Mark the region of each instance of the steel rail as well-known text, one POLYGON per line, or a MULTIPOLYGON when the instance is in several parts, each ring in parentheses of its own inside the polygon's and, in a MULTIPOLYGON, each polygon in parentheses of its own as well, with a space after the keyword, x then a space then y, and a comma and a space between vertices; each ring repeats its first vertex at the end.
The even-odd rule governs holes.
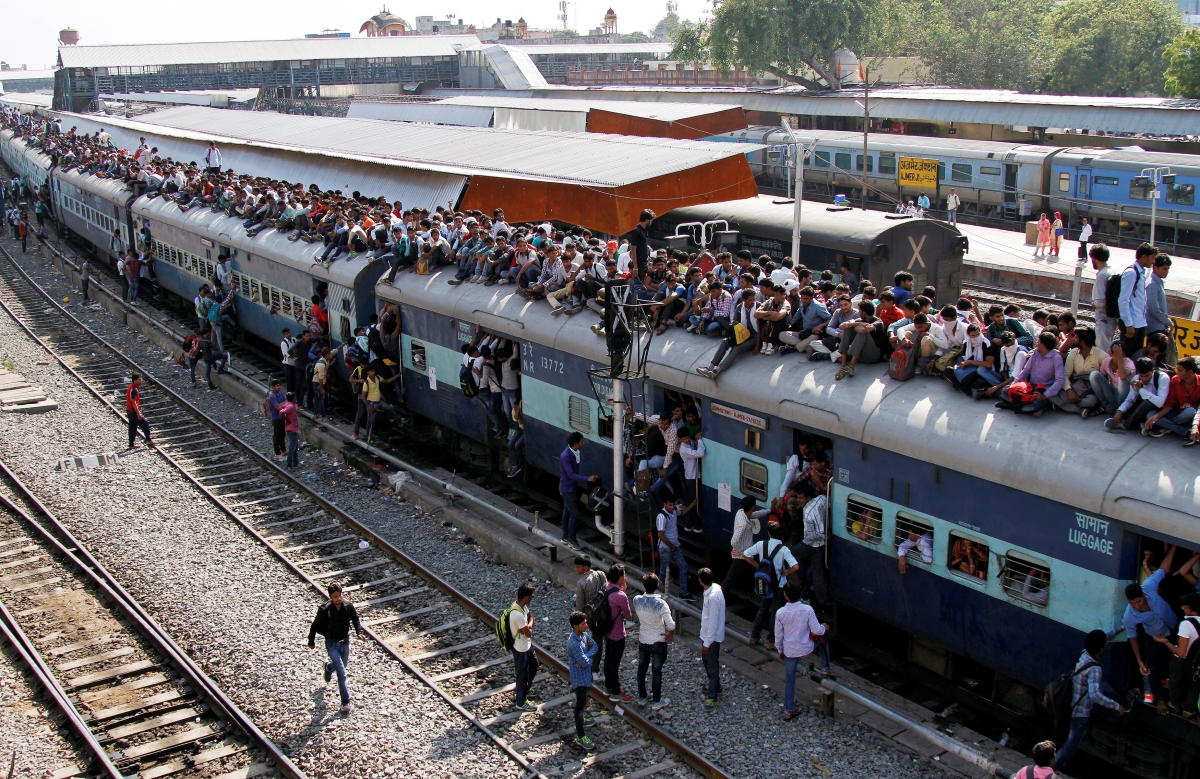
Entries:
MULTIPOLYGON (((37 651, 33 643, 24 632, 4 604, 0 601, 0 632, 15 649, 37 678, 38 682, 53 700, 58 709, 64 714, 71 728, 84 743, 106 775, 114 779, 123 779, 123 774, 112 762, 106 749, 101 745, 51 671, 37 651)), ((2 498, 5 505, 9 504, 7 498, 2 498)))
MULTIPOLYGON (((119 359, 138 371, 160 391, 191 413, 266 470, 284 480, 326 511, 466 608, 487 624, 494 625, 498 617, 480 604, 376 534, 275 463, 192 403, 163 384, 135 361, 105 343, 103 338, 65 309, 20 267, 6 250, 0 247, 0 251, 29 285, 39 292, 47 302, 82 331, 101 343, 119 359)), ((434 691, 532 775, 541 777, 541 773, 504 739, 485 725, 391 646, 369 626, 363 630, 386 652, 397 660, 417 678, 434 691)), ((680 757, 690 766, 711 779, 733 779, 730 775, 692 749, 633 710, 617 707, 619 715, 633 727, 649 736, 661 746, 680 757)), ((291 570, 306 581, 320 594, 325 595, 324 587, 273 546, 250 524, 167 452, 159 448, 158 453, 248 533, 271 551, 291 570)), ((105 395, 97 390, 27 326, 1 299, 0 305, 52 356, 120 419, 125 417, 105 395)), ((569 670, 563 662, 542 647, 534 644, 537 655, 561 676, 569 676, 569 670)), ((589 693, 593 699, 608 705, 611 700, 594 684, 589 693)), ((478 499, 464 492, 463 497, 478 499)))

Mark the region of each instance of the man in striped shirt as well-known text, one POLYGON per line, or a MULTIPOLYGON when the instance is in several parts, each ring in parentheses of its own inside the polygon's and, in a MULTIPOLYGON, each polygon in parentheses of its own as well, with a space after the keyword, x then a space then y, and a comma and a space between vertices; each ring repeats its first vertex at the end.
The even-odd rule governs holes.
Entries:
POLYGON ((1102 672, 1098 660, 1107 645, 1107 634, 1101 630, 1092 630, 1085 639, 1085 648, 1075 668, 1072 683, 1072 705, 1070 731, 1066 741, 1058 752, 1055 764, 1056 769, 1063 770, 1070 759, 1078 749, 1089 728, 1093 705, 1098 704, 1123 714, 1128 710, 1101 692, 1102 672))

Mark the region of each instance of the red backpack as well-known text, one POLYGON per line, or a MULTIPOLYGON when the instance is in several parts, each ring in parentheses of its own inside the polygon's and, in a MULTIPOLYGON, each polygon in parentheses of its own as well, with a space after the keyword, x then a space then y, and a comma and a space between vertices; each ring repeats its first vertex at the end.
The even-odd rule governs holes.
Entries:
POLYGON ((907 381, 915 376, 916 366, 916 361, 913 353, 915 349, 902 347, 894 350, 889 360, 888 369, 888 376, 899 381, 907 381))

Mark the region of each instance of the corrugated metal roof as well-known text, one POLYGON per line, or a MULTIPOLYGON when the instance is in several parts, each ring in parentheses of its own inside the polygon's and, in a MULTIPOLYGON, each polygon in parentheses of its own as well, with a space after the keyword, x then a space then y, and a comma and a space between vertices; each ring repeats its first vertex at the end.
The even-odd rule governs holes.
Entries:
MULTIPOLYGON (((455 174, 527 179, 601 187, 615 187, 675 173, 752 151, 760 146, 750 145, 582 133, 535 132, 413 124, 360 119, 296 116, 265 112, 230 111, 189 106, 165 109, 130 120, 106 119, 109 125, 141 133, 201 141, 214 139, 223 144, 241 144, 334 157, 405 168, 455 174)), ((83 115, 66 114, 68 124, 91 119, 83 115)))
MULTIPOLYGON (((203 160, 208 141, 214 137, 220 142, 224 167, 252 175, 308 184, 316 183, 321 190, 358 191, 374 196, 382 195, 409 205, 431 208, 459 198, 467 183, 464 175, 411 167, 403 169, 360 160, 298 150, 276 149, 227 141, 220 137, 193 133, 168 133, 155 126, 120 118, 70 114, 62 114, 66 128, 74 126, 81 132, 94 133, 103 128, 108 131, 119 148, 135 150, 142 135, 151 145, 159 148, 159 155, 186 162, 203 160)), ((216 109, 183 108, 166 110, 200 110, 229 116, 245 112, 216 109)))
POLYGON ((568 44, 529 44, 510 46, 526 51, 533 57, 540 55, 621 54, 629 55, 648 54, 660 59, 665 57, 673 48, 672 43, 647 42, 645 43, 622 43, 568 44))
POLYGON ((519 108, 496 107, 494 127, 506 129, 533 131, 587 132, 587 114, 576 111, 558 111, 534 110, 519 108))
POLYGON ((84 68, 125 67, 275 61, 454 56, 461 50, 479 48, 480 42, 475 35, 449 36, 450 35, 307 39, 142 44, 101 46, 63 46, 59 48, 59 60, 64 67, 84 68))
POLYGON ((253 101, 259 93, 258 89, 238 89, 233 90, 194 90, 167 92, 145 92, 101 94, 100 98, 106 100, 132 101, 184 105, 198 105, 211 106, 213 96, 228 98, 229 102, 246 102, 253 101))
POLYGON ((9 82, 16 84, 24 80, 35 80, 54 79, 56 70, 52 69, 32 70, 6 70, 0 71, 0 82, 9 82))
POLYGON ((0 103, 11 106, 20 105, 31 105, 46 108, 51 107, 53 100, 53 96, 49 94, 9 92, 5 92, 0 98, 0 103))
POLYGON ((357 100, 350 102, 347 118, 355 118, 394 121, 417 122, 477 127, 490 127, 493 117, 493 109, 489 107, 462 105, 449 105, 439 102, 408 103, 404 102, 370 102, 357 100))
POLYGON ((697 116, 729 110, 730 106, 699 103, 651 103, 647 102, 568 99, 548 100, 544 98, 512 98, 501 95, 491 96, 462 95, 440 100, 432 105, 466 105, 500 107, 528 110, 571 111, 586 113, 593 109, 600 109, 620 114, 668 122, 685 120, 697 116))
MULTIPOLYGON (((1111 98, 1083 96, 1033 95, 1000 90, 972 90, 929 88, 871 90, 872 116, 909 121, 976 123, 1034 127, 1075 128, 1118 133, 1142 133, 1167 136, 1195 135, 1200 124, 1200 100, 1161 98, 1111 98)), ((735 88, 675 87, 668 88, 615 86, 589 89, 560 88, 537 92, 535 96, 555 99, 634 100, 654 103, 701 102, 730 106, 742 105, 745 109, 804 115, 862 117, 862 91, 846 90, 834 93, 815 93, 792 89, 763 91, 735 88)))
POLYGON ((486 47, 482 49, 492 71, 500 81, 500 86, 504 89, 541 89, 548 88, 549 84, 527 53, 518 47, 496 45, 486 47))

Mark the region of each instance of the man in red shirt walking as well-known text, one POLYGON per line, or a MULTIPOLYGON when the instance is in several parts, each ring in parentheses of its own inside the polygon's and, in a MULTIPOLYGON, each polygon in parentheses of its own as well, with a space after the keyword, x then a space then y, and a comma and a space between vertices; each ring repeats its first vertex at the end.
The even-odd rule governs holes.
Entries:
POLYGON ((128 426, 129 449, 135 449, 139 447, 136 441, 137 430, 140 428, 146 440, 147 445, 153 448, 154 444, 151 438, 150 428, 142 413, 141 406, 141 394, 142 378, 139 373, 135 372, 131 374, 131 380, 126 393, 126 407, 128 426))

